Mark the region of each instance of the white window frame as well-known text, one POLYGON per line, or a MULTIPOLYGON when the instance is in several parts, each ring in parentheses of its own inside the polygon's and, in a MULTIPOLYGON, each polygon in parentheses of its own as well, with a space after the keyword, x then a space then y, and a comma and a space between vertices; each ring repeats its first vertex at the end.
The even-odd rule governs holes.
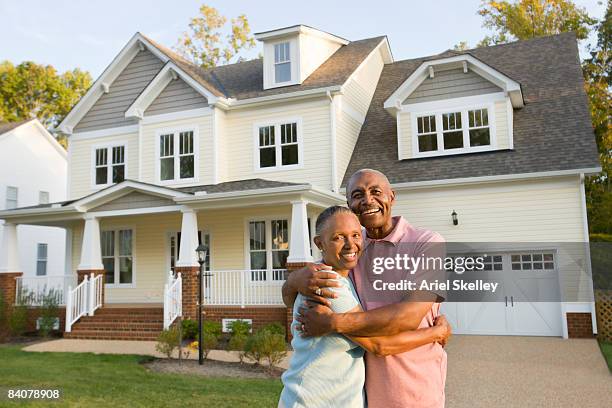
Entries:
MULTIPOLYGON (((175 238, 176 242, 178 242, 178 234, 182 231, 178 230, 173 229, 169 230, 166 230, 166 267, 164 273, 164 279, 167 279, 168 273, 171 269, 171 256, 170 252, 171 246, 171 238, 175 238)), ((208 235, 210 244, 208 253, 207 255, 209 259, 208 271, 213 271, 213 258, 211 249, 212 243, 212 235, 208 229, 198 229, 198 232, 202 234, 202 238, 203 236, 208 235)), ((178 259, 178 245, 177 247, 176 261, 178 259)))
POLYGON ((410 112, 411 128, 412 158, 430 157, 472 153, 496 150, 498 149, 496 131, 495 102, 504 100, 504 95, 495 93, 471 97, 459 98, 442 101, 426 102, 414 104, 402 105, 402 111, 410 112), (471 147, 469 143, 469 122, 468 111, 479 109, 487 109, 488 120, 489 124, 490 145, 471 147), (461 116, 463 137, 463 148, 443 149, 444 144, 443 139, 443 126, 442 115, 451 112, 461 112, 461 116), (418 147, 418 127, 417 118, 422 116, 435 116, 436 120, 437 146, 439 150, 424 152, 419 152, 418 147))
POLYGON ((137 266, 136 257, 136 228, 133 226, 115 226, 117 227, 102 228, 100 232, 114 231, 114 251, 113 255, 114 259, 114 271, 115 275, 114 283, 104 283, 106 288, 136 288, 136 264, 137 266), (119 254, 120 247, 119 238, 119 230, 132 230, 132 283, 119 283, 120 265, 120 260, 121 256, 119 254))
POLYGON ((6 189, 6 196, 5 205, 7 210, 17 208, 19 207, 19 188, 15 186, 7 186, 6 189), (9 192, 14 191, 15 198, 10 198, 11 193, 9 192), (14 202, 14 206, 10 205, 9 206, 9 201, 14 202))
POLYGON ((119 141, 110 143, 96 144, 91 147, 91 181, 92 189, 101 189, 116 184, 112 182, 112 170, 113 166, 112 161, 112 148, 122 146, 124 149, 124 181, 128 179, 128 141, 119 141), (107 183, 103 184, 96 184, 96 174, 97 162, 96 151, 99 149, 107 149, 107 183))
POLYGON ((48 274, 48 244, 46 243, 37 243, 36 263, 36 267, 35 272, 36 272, 36 276, 47 276, 48 274), (40 275, 39 273, 38 275, 38 266, 39 262, 44 262, 44 274, 40 275), (45 248, 45 256, 41 258, 40 249, 44 246, 45 248))
POLYGON ((266 261, 267 267, 266 280, 253 280, 251 273, 248 273, 248 282, 253 285, 261 285, 280 284, 284 283, 285 280, 273 279, 273 273, 272 240, 271 221, 276 220, 287 220, 289 251, 291 247, 291 214, 286 214, 284 215, 245 218, 244 227, 244 239, 245 261, 245 268, 247 271, 251 271, 250 260, 250 231, 249 226, 250 222, 265 222, 266 254, 266 261))
POLYGON ((199 128, 196 124, 185 125, 185 126, 157 129, 155 133, 155 162, 156 182, 162 185, 172 185, 197 183, 199 179, 199 128), (188 178, 180 178, 180 132, 193 132, 194 168, 194 177, 188 178), (161 180, 161 162, 160 139, 162 135, 167 135, 174 134, 174 178, 170 180, 161 180))
POLYGON ((263 122, 254 123, 253 128, 253 143, 254 171, 257 173, 262 173, 283 170, 291 170, 303 168, 304 164, 303 141, 303 123, 301 117, 291 117, 287 118, 277 119, 263 122), (282 124, 296 123, 297 131, 298 163, 290 165, 282 165, 282 149, 280 128, 282 124), (270 167, 260 167, 260 163, 259 128, 268 126, 274 126, 275 132, 276 166, 270 167))
POLYGON ((293 75, 293 65, 294 63, 291 57, 292 47, 293 49, 292 43, 289 39, 284 41, 277 42, 273 44, 273 65, 272 72, 274 80, 274 84, 278 85, 283 84, 290 83, 294 80, 293 75), (289 79, 285 81, 278 81, 276 77, 276 66, 282 64, 286 64, 289 63, 289 79), (280 61, 276 61, 276 50, 277 46, 283 46, 286 44, 288 48, 289 54, 285 60, 280 61))
POLYGON ((293 37, 287 37, 272 41, 265 41, 264 46, 264 70, 263 75, 264 85, 264 89, 268 89, 293 85, 300 83, 300 49, 301 45, 297 35, 293 37), (287 41, 289 43, 290 53, 290 64, 291 80, 283 82, 276 82, 275 73, 275 44, 286 43, 287 41))
POLYGON ((50 193, 47 191, 39 191, 39 204, 49 204, 50 202, 50 193))

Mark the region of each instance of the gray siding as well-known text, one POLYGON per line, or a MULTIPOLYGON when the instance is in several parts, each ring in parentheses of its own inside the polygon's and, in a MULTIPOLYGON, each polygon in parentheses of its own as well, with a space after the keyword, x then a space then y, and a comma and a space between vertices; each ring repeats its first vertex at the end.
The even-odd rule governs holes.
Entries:
POLYGON ((145 116, 181 111, 205 107, 208 105, 207 99, 197 92, 179 77, 177 80, 172 80, 145 111, 145 116))
POLYGON ((148 50, 146 49, 137 54, 111 85, 107 94, 103 94, 77 125, 74 130, 78 132, 95 130, 136 124, 138 120, 125 118, 125 112, 163 66, 163 62, 148 50))
POLYGON ((434 78, 427 77, 417 88, 404 102, 406 104, 432 101, 469 96, 498 92, 503 90, 470 70, 465 74, 461 68, 442 71, 434 71, 434 78))
POLYGON ((174 201, 168 199, 137 192, 133 192, 124 196, 105 204, 101 205, 92 210, 99 211, 105 211, 118 210, 133 209, 151 207, 158 207, 175 205, 174 201))

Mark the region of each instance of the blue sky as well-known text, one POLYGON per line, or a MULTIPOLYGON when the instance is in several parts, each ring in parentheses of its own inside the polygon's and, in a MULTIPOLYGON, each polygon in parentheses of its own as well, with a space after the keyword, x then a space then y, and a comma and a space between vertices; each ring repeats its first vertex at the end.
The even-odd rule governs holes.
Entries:
MULTIPOLYGON (((64 1, 0 0, 0 60, 8 60, 17 63, 28 60, 51 65, 62 71, 76 67, 89 71, 96 78, 135 32, 140 31, 166 46, 174 46, 179 37, 187 28, 190 17, 195 16, 202 1, 182 0, 167 1, 147 0, 64 1)), ((476 14, 481 0, 394 1, 329 0, 288 1, 209 0, 205 2, 229 18, 245 13, 254 32, 302 23, 354 40, 387 34, 396 61, 441 52, 464 40, 473 46, 487 33, 481 26, 482 18, 476 14)), ((586 8, 591 15, 601 19, 606 6, 597 0, 579 0, 574 3, 586 8)), ((256 57, 260 49, 254 49, 245 55, 250 58, 256 57)))

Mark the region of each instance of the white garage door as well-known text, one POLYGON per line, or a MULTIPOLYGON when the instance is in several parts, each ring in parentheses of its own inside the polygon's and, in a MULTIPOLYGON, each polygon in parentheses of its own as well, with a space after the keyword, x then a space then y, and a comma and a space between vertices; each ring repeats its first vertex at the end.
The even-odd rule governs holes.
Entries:
POLYGON ((551 251, 531 251, 516 253, 505 253, 490 255, 485 258, 485 269, 490 275, 499 274, 503 284, 502 302, 464 302, 458 303, 446 302, 442 304, 442 312, 447 316, 456 334, 509 335, 562 336, 561 308, 559 302, 534 302, 528 300, 558 298, 559 284, 557 269, 555 263, 555 253, 551 251))

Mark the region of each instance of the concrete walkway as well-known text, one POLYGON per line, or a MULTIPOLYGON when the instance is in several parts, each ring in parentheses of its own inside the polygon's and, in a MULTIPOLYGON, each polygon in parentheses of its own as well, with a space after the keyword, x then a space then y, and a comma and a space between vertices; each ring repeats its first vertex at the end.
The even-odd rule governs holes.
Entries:
MULTIPOLYGON (((577 407, 584 408, 612 406, 612 377, 595 340, 501 336, 454 336, 447 348, 449 359, 446 391, 448 408, 507 407, 577 407)), ((61 339, 24 347, 24 351, 49 351, 152 355, 162 357, 155 349, 155 342, 114 341, 61 339)), ((222 361, 238 361, 235 352, 211 351, 209 358, 222 361)), ((286 369, 289 357, 280 365, 286 369)), ((197 353, 191 353, 190 358, 197 358, 197 353)))

